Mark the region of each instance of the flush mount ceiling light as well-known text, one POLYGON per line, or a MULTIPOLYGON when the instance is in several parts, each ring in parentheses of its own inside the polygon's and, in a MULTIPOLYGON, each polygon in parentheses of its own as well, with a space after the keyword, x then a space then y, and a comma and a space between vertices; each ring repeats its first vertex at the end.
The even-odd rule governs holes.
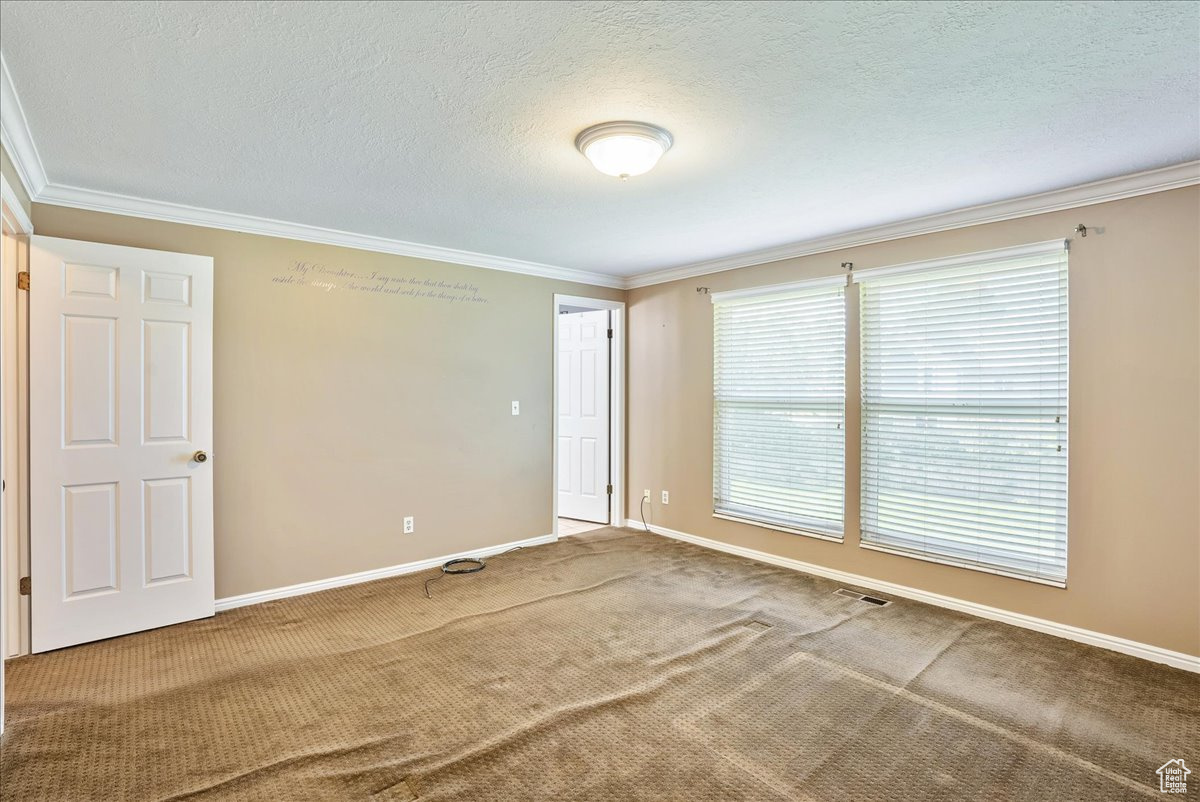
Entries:
POLYGON ((652 169, 673 143, 672 135, 663 128, 645 123, 628 121, 616 121, 594 125, 580 132, 575 141, 577 149, 602 173, 625 180, 631 176, 641 175, 652 169))

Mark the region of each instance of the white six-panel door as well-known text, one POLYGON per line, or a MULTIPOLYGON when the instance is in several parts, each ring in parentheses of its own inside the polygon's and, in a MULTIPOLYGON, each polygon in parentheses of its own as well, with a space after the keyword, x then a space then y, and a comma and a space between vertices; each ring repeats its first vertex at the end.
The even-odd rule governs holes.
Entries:
POLYGON ((609 314, 607 310, 558 314, 559 337, 558 448, 558 515, 565 517, 601 523, 609 523, 609 365, 610 361, 609 314))
POLYGON ((212 462, 206 456, 212 444, 212 349, 213 271, 212 258, 34 236, 30 248, 30 501, 32 608, 32 650, 38 652, 212 615, 214 611, 212 462))

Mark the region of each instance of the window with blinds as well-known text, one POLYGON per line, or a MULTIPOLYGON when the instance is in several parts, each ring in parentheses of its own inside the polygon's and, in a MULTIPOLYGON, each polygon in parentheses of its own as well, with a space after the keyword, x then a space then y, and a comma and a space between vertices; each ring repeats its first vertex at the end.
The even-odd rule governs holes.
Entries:
POLYGON ((842 539, 844 496, 845 318, 845 277, 784 286, 714 295, 714 515, 836 540, 842 539))
POLYGON ((1057 242, 856 274, 860 295, 862 403, 861 522, 863 546, 1065 587, 1067 566, 1068 269, 1065 242, 1057 242))

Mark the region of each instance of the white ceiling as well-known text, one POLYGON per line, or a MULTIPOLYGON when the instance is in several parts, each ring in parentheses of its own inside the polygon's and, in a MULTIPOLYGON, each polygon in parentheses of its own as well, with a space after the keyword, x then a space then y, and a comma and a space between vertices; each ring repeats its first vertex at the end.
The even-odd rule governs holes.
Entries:
POLYGON ((627 276, 1200 158, 1200 4, 1189 2, 1065 3, 738 3, 689 1, 661 3, 2 3, 2 51, 47 177, 52 183, 622 276, 627 276), (677 143, 652 173, 623 183, 597 173, 572 147, 579 129, 610 119, 642 119, 669 128, 677 143))

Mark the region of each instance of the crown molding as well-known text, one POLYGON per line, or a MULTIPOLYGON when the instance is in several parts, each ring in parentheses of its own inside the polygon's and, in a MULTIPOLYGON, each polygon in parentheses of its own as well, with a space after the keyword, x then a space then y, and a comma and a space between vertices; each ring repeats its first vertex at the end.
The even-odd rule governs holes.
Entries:
MULTIPOLYGON (((373 251, 620 289, 637 288, 783 260, 920 235, 1075 208, 1200 184, 1200 161, 1193 161, 1048 192, 828 236, 627 277, 617 276, 351 232, 43 182, 41 191, 28 193, 35 202, 373 251)), ((14 149, 8 149, 16 164, 20 158, 14 149)))
POLYGON ((0 142, 10 157, 27 194, 32 198, 41 192, 47 183, 46 175, 29 130, 25 115, 2 53, 0 53, 0 142))
POLYGON ((604 287, 623 288, 625 282, 621 277, 497 256, 271 219, 55 184, 46 185, 32 200, 41 203, 281 238, 332 245, 528 275, 604 287))
POLYGON ((783 260, 942 231, 1064 210, 1200 184, 1200 161, 1192 161, 1166 167, 1041 193, 788 244, 631 276, 625 280, 625 289, 632 289, 783 260))
POLYGON ((0 176, 0 198, 3 202, 4 215, 7 222, 10 222, 19 233, 27 235, 33 233, 33 225, 31 220, 24 210, 14 189, 5 176, 0 176))
POLYGON ((624 277, 442 247, 136 197, 52 183, 48 180, 6 64, 0 54, 0 137, 32 202, 36 202, 346 247, 627 290, 751 266, 903 238, 1063 210, 1200 184, 1200 161, 1194 161, 1052 191, 915 218, 624 277))
POLYGON ((0 53, 0 132, 4 149, 9 155, 30 199, 34 202, 234 231, 359 249, 605 287, 624 288, 624 279, 616 276, 492 255, 241 214, 233 213, 58 184, 48 180, 5 61, 0 53))

